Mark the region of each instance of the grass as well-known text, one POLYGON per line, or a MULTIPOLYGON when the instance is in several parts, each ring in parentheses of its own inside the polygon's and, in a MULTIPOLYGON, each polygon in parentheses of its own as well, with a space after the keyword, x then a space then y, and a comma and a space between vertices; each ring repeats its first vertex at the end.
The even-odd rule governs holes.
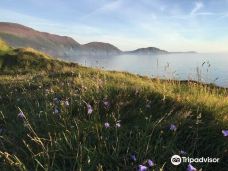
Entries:
POLYGON ((7 52, 11 49, 7 44, 8 43, 6 43, 0 39, 0 54, 2 55, 7 52))
POLYGON ((137 170, 138 165, 142 164, 146 165, 148 159, 154 160, 155 165, 148 170, 186 170, 188 163, 183 163, 178 166, 171 165, 170 157, 175 154, 180 154, 180 150, 186 151, 188 157, 215 157, 220 159, 219 164, 201 163, 192 163, 199 170, 227 170, 228 164, 228 138, 223 136, 221 131, 228 128, 228 94, 227 89, 192 82, 168 81, 148 78, 120 72, 109 72, 98 69, 87 68, 75 64, 63 62, 30 49, 11 49, 0 56, 2 63, 0 71, 0 170, 74 170, 99 170, 137 170), (169 128, 172 123, 178 128, 172 132, 169 128), (137 161, 131 161, 131 156, 134 152, 137 161), (108 129, 103 125, 107 122, 111 125, 108 129), (88 114, 89 104, 92 108, 92 113, 88 114), (17 116, 22 111, 25 117, 17 116), (116 123, 120 123, 121 127, 117 127, 116 123))

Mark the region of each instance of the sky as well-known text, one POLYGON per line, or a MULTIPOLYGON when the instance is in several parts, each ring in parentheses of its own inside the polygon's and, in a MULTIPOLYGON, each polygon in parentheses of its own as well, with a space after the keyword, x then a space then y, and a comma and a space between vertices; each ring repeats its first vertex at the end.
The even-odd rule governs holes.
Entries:
POLYGON ((228 0, 1 0, 0 11, 0 21, 17 23, 25 25, 41 31, 49 32, 55 34, 70 36, 78 42, 82 44, 94 41, 99 41, 111 43, 122 50, 132 50, 143 47, 151 47, 151 46, 170 51, 187 51, 210 52, 228 52, 228 0))

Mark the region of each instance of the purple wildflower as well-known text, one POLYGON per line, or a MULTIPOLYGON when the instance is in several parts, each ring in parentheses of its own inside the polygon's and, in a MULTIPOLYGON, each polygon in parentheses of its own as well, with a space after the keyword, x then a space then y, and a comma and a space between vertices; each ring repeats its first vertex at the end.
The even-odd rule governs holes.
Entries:
POLYGON ((180 150, 180 154, 182 155, 186 155, 188 153, 182 150, 180 150))
POLYGON ((25 116, 23 112, 21 110, 19 114, 18 113, 18 118, 23 119, 25 118, 25 116))
POLYGON ((103 103, 105 108, 109 108, 110 106, 110 104, 108 100, 104 100, 103 103))
POLYGON ((172 131, 176 131, 177 129, 177 127, 173 124, 170 125, 170 130, 172 131))
POLYGON ((153 161, 149 159, 148 161, 147 159, 147 162, 149 166, 149 167, 153 167, 154 166, 154 162, 153 161))
POLYGON ((108 101, 104 101, 104 105, 107 106, 109 105, 109 102, 108 101))
POLYGON ((147 167, 143 165, 139 165, 138 167, 138 171, 147 171, 148 168, 147 167))
POLYGON ((89 104, 87 104, 87 113, 90 114, 93 112, 92 106, 89 104))
POLYGON ((226 137, 228 136, 228 130, 222 130, 223 135, 226 137))
POLYGON ((138 159, 136 159, 136 155, 135 154, 131 154, 130 159, 132 159, 130 160, 134 162, 138 159))
POLYGON ((54 110, 54 114, 59 114, 59 112, 58 108, 55 108, 54 110))
POLYGON ((109 128, 110 126, 111 125, 107 122, 104 124, 105 128, 109 128))
POLYGON ((190 164, 189 164, 187 168, 187 171, 197 171, 197 169, 190 164))

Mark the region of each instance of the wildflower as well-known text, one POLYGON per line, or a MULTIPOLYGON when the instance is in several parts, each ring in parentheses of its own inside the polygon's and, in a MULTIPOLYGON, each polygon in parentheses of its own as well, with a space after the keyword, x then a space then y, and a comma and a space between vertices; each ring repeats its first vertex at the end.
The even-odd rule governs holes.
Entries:
POLYGON ((130 157, 131 161, 135 162, 137 159, 136 160, 136 156, 133 152, 133 155, 132 153, 130 157))
POLYGON ((188 153, 182 150, 180 150, 180 154, 182 155, 186 155, 188 153))
POLYGON ((110 106, 110 104, 108 100, 104 100, 103 103, 105 108, 109 108, 110 106))
POLYGON ((173 124, 170 125, 170 130, 172 131, 176 131, 177 127, 173 124))
POLYGON ((65 106, 69 106, 69 101, 67 99, 65 102, 65 106))
POLYGON ((153 167, 154 166, 154 162, 153 161, 149 159, 148 161, 147 159, 147 162, 149 166, 149 167, 153 167))
POLYGON ((60 102, 60 101, 56 96, 53 100, 55 104, 59 104, 60 102))
POLYGON ((187 171, 197 171, 197 169, 190 164, 189 164, 187 168, 187 171))
POLYGON ((54 110, 54 114, 58 114, 59 112, 58 108, 55 108, 54 110))
POLYGON ((138 167, 138 171, 147 171, 148 168, 147 167, 143 165, 139 165, 138 167))
POLYGON ((93 112, 92 106, 89 104, 87 104, 87 113, 90 114, 93 112))
POLYGON ((226 137, 228 136, 228 130, 222 130, 223 135, 226 137))
POLYGON ((21 110, 19 114, 18 113, 18 118, 23 119, 25 118, 25 116, 23 112, 21 110))
POLYGON ((116 123, 116 127, 119 128, 121 127, 121 123, 120 125, 121 120, 118 120, 116 123))
POLYGON ((58 101, 58 98, 56 97, 52 100, 54 101, 58 101))
POLYGON ((120 123, 116 123, 116 127, 119 128, 121 127, 121 124, 120 123))
POLYGON ((107 122, 104 124, 105 128, 109 128, 110 126, 111 125, 107 122))

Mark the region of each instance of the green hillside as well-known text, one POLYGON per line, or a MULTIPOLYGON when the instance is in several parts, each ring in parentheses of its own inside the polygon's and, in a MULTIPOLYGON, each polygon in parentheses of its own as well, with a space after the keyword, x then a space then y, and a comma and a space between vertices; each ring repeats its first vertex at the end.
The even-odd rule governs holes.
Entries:
POLYGON ((109 72, 98 69, 87 68, 71 63, 63 62, 39 52, 29 49, 3 50, 9 48, 1 42, 1 50, 6 52, 0 55, 1 66, 0 75, 0 170, 67 170, 98 171, 115 170, 138 170, 139 165, 147 166, 149 170, 162 170, 167 171, 180 170, 186 170, 189 163, 182 163, 177 167, 170 163, 171 156, 175 154, 193 157, 211 157, 220 158, 219 163, 191 163, 195 168, 205 170, 226 170, 228 166, 228 138, 223 135, 222 130, 228 129, 228 93, 226 89, 191 82, 167 81, 142 77, 127 73, 119 72, 109 72), (154 165, 149 167, 148 159, 153 161, 154 165))
POLYGON ((77 64, 63 62, 44 53, 38 51, 31 48, 23 48, 13 49, 11 48, 2 41, 0 40, 1 45, 0 48, 0 54, 2 51, 2 55, 0 57, 0 71, 4 72, 5 73, 12 73, 10 74, 16 73, 14 72, 19 73, 24 72, 22 73, 29 72, 46 71, 58 70, 62 68, 64 66, 76 66, 77 64))
POLYGON ((5 42, 0 39, 0 54, 2 54, 10 50, 10 48, 5 42))

